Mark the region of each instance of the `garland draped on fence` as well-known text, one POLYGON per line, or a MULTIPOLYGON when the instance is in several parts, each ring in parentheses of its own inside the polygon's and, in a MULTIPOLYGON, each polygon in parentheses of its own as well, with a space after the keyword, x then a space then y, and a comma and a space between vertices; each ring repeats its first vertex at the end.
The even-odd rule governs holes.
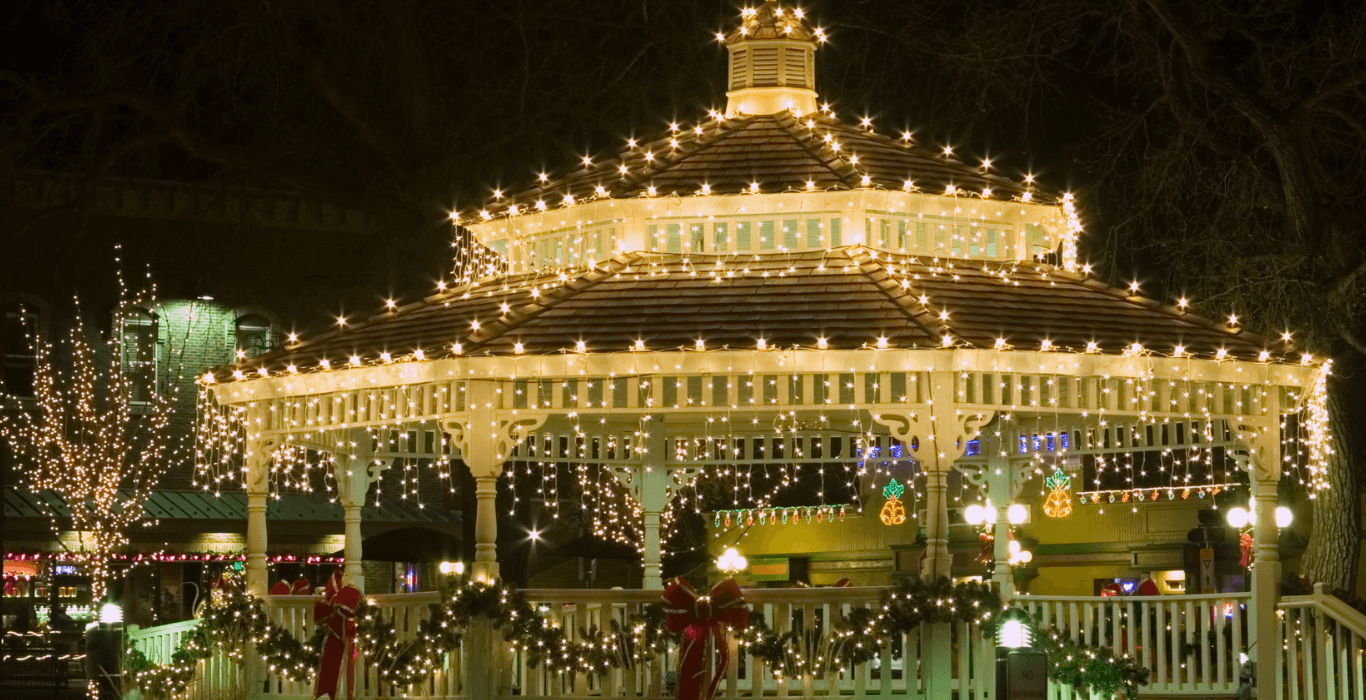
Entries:
MULTIPOLYGON (((395 689, 420 684, 444 667, 447 654, 456 653, 474 618, 485 617, 535 667, 543 666, 556 672, 599 673, 633 666, 666 652, 669 642, 662 604, 646 605, 640 613, 609 620, 605 628, 580 628, 574 639, 524 599, 522 594, 500 584, 453 577, 443 585, 439 598, 411 638, 404 639, 378 608, 363 602, 358 611, 357 650, 378 671, 380 680, 395 689)), ((991 634, 1002 606, 999 596, 988 584, 972 582, 955 584, 946 579, 926 583, 909 577, 883 592, 878 607, 854 606, 825 631, 774 632, 760 615, 753 615, 739 641, 782 677, 830 677, 876 658, 888 636, 912 632, 922 624, 944 622, 975 623, 991 634)), ((182 695, 195 676, 198 662, 220 651, 241 662, 253 643, 271 671, 297 683, 311 680, 317 668, 322 635, 315 633, 308 643, 299 642, 288 630, 271 624, 263 601, 234 589, 204 609, 200 625, 184 638, 168 664, 154 664, 138 651, 129 649, 124 666, 146 700, 164 700, 182 695)), ((1063 683, 1109 695, 1124 687, 1134 698, 1138 687, 1147 684, 1148 672, 1131 660, 1116 658, 1109 649, 1083 647, 1051 628, 1036 636, 1049 659, 1051 676, 1063 683)))

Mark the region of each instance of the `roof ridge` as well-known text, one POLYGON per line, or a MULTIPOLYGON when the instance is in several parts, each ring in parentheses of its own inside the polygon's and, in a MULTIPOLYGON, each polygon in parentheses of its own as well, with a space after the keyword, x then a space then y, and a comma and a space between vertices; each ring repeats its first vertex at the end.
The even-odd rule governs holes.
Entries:
POLYGON ((940 323, 939 319, 926 310, 916 311, 903 302, 910 294, 910 284, 904 286, 894 281, 882 263, 868 253, 866 248, 857 245, 858 252, 849 255, 850 259, 858 263, 860 272, 892 302, 906 317, 909 322, 924 332, 931 338, 942 337, 952 330, 940 323), (874 270, 882 273, 883 279, 874 278, 874 270))
MULTIPOLYGON (((671 152, 677 152, 676 156, 672 155, 666 159, 667 165, 634 175, 621 178, 627 190, 636 187, 647 186, 650 180, 677 167, 685 161, 711 149, 727 138, 739 132, 755 120, 755 115, 738 115, 729 119, 715 120, 718 127, 709 139, 705 133, 700 135, 691 133, 687 138, 688 142, 697 145, 692 151, 683 152, 684 141, 679 140, 679 147, 671 148, 671 152), (732 122, 739 122, 739 126, 732 126, 732 122)), ((671 135, 650 142, 641 146, 651 146, 665 143, 671 139, 677 140, 676 136, 671 135)))
POLYGON ((852 179, 843 174, 820 155, 819 151, 812 148, 808 142, 811 135, 803 136, 794 132, 783 120, 783 115, 787 115, 795 121, 796 115, 789 111, 774 116, 774 123, 806 153, 841 182, 846 187, 855 187, 852 179))
POLYGON ((605 262, 604 269, 592 268, 584 273, 565 282, 560 288, 548 293, 543 301, 525 304, 509 312, 505 319, 492 323, 466 337, 477 348, 481 348, 502 337, 533 320, 541 314, 557 306, 575 296, 584 290, 595 286, 611 276, 641 260, 645 256, 640 252, 632 252, 613 257, 605 262), (584 282, 576 285, 575 282, 584 282))

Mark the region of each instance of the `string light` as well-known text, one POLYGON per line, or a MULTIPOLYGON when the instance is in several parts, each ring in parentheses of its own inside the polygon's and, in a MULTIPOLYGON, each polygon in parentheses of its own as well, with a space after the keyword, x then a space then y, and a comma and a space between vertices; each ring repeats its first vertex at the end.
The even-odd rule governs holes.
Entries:
MULTIPOLYGON (((115 262, 119 301, 113 331, 104 349, 91 344, 78 299, 74 323, 63 344, 71 357, 69 369, 59 368, 54 345, 35 328, 25 329, 35 363, 33 408, 19 405, 17 398, 0 393, 0 435, 13 451, 18 473, 32 491, 53 491, 65 505, 72 529, 80 533, 82 551, 66 554, 67 559, 84 565, 91 574, 93 599, 103 599, 111 574, 110 565, 118 551, 129 543, 128 529, 145 521, 145 505, 164 474, 186 457, 190 435, 172 428, 171 422, 184 377, 186 343, 199 306, 191 304, 180 318, 157 303, 155 285, 150 282, 134 293, 128 290, 117 248, 115 262), (142 340, 148 328, 167 339, 163 356, 168 367, 165 380, 156 374, 140 375, 138 367, 152 367, 150 354, 159 351, 142 340), (183 321, 184 329, 172 327, 183 321)), ((57 512, 40 497, 55 535, 61 530, 57 512)))

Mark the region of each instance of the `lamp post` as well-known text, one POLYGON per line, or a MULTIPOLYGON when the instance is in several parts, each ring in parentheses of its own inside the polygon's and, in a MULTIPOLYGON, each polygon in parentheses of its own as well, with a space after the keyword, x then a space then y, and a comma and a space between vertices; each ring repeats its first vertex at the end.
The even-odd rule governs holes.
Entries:
POLYGON ((1033 632, 1032 621, 1022 608, 1012 607, 1003 612, 997 631, 996 698, 1003 700, 1014 698, 1047 698, 1047 662, 1045 654, 1033 650, 1033 632))

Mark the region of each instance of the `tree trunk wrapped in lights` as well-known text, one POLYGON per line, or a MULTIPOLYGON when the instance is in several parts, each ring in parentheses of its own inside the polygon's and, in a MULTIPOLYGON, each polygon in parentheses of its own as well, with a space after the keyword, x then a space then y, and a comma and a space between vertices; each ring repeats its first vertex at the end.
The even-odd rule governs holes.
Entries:
MULTIPOLYGON (((137 374, 147 363, 128 357, 140 349, 125 347, 130 315, 155 307, 151 291, 130 296, 120 279, 120 302, 110 339, 92 341, 77 302, 75 322, 63 343, 55 344, 39 329, 29 329, 29 339, 36 361, 33 401, 22 401, 8 394, 0 394, 0 435, 13 451, 17 469, 31 490, 56 492, 69 511, 70 529, 76 531, 80 549, 68 558, 83 562, 92 577, 92 591, 97 601, 105 595, 111 571, 111 558, 128 543, 128 529, 145 519, 144 505, 163 475, 183 454, 184 440, 176 436, 170 426, 179 384, 176 366, 162 385, 153 369, 149 377, 137 374)), ((49 512, 54 532, 63 529, 56 512, 49 512)))

